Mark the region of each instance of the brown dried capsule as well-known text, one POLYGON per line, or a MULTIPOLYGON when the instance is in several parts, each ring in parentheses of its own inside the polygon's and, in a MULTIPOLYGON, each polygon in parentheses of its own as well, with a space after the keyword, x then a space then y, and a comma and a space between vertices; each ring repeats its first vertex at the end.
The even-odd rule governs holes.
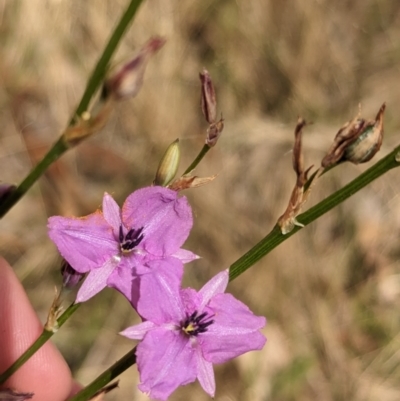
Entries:
POLYGON ((199 75, 201 82, 201 105, 203 114, 207 122, 211 124, 215 122, 217 114, 217 107, 215 90, 210 76, 207 70, 203 68, 203 72, 199 73, 199 75))
POLYGON ((385 108, 385 103, 383 103, 376 116, 375 120, 366 121, 357 115, 352 121, 346 123, 338 132, 335 137, 334 142, 326 155, 321 162, 322 167, 327 168, 340 162, 349 161, 355 164, 364 163, 370 160, 379 150, 382 143, 384 130, 383 127, 383 120, 385 108))
POLYGON ((102 99, 112 97, 117 100, 127 97, 133 97, 137 95, 143 83, 144 73, 151 56, 157 52, 165 43, 165 39, 158 37, 154 37, 147 42, 132 59, 114 68, 109 75, 105 82, 102 94, 102 99))

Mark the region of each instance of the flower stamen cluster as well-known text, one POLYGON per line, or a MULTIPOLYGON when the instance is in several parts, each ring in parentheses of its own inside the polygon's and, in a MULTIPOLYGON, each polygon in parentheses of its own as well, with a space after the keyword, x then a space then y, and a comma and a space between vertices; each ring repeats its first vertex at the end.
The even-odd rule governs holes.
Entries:
POLYGON ((124 236, 123 227, 121 223, 119 230, 119 235, 120 249, 122 253, 128 253, 132 251, 136 246, 140 244, 144 237, 143 231, 144 227, 140 227, 139 229, 130 229, 124 236))
POLYGON ((198 315, 198 311, 195 311, 189 316, 185 319, 181 325, 182 331, 187 335, 192 336, 196 336, 201 333, 205 333, 210 325, 214 323, 214 321, 210 315, 206 312, 201 313, 203 314, 198 315))

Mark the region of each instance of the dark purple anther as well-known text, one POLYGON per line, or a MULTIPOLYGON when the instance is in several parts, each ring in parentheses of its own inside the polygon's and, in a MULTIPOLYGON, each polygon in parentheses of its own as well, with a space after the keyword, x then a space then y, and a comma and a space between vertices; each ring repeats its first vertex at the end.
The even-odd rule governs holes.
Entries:
POLYGON ((140 244, 144 237, 144 234, 142 233, 144 228, 142 226, 138 229, 131 229, 126 233, 128 234, 124 235, 122 226, 121 224, 119 231, 119 237, 120 247, 121 251, 125 253, 128 252, 132 251, 136 246, 140 244))
POLYGON ((197 311, 196 311, 186 318, 181 325, 181 328, 184 333, 190 336, 196 336, 201 333, 207 332, 209 326, 214 323, 214 320, 210 317, 206 311, 199 315, 197 311))

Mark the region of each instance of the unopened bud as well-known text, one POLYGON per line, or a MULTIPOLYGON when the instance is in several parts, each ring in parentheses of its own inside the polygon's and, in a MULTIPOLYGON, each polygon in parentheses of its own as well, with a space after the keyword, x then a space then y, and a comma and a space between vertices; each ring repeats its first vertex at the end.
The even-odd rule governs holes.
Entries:
POLYGON ((112 97, 118 100, 127 97, 132 97, 136 96, 142 86, 145 70, 148 62, 152 55, 158 51, 165 43, 165 39, 158 37, 154 37, 149 40, 139 51, 136 56, 127 62, 114 68, 109 75, 104 84, 102 95, 103 98, 107 98, 112 97))
POLYGON ((207 70, 203 68, 203 72, 199 73, 199 75, 201 82, 201 105, 203 114, 207 122, 210 124, 216 123, 215 122, 217 114, 216 107, 217 105, 216 100, 216 96, 213 84, 210 76, 207 70))
POLYGON ((167 186, 174 178, 176 174, 179 167, 180 157, 179 139, 177 139, 170 144, 162 158, 159 164, 154 182, 155 185, 163 186, 167 186))
POLYGON ((207 130, 207 135, 205 143, 209 146, 211 147, 215 146, 221 134, 224 127, 224 120, 221 116, 221 118, 218 122, 210 124, 209 128, 207 130))
POLYGON ((323 159, 321 165, 325 168, 329 167, 337 163, 345 161, 349 161, 355 164, 364 163, 370 160, 379 150, 381 146, 383 138, 383 120, 385 108, 385 102, 381 107, 376 116, 375 120, 367 121, 357 116, 351 121, 345 124, 338 132, 330 149, 327 154, 323 159))
POLYGON ((2 183, 1 185, 0 183, 0 203, 2 203, 11 193, 15 191, 16 187, 15 185, 2 183))
POLYGON ((71 267, 69 263, 65 260, 63 260, 62 263, 61 268, 61 272, 63 280, 63 287, 66 288, 70 289, 74 287, 83 279, 84 275, 84 274, 78 272, 71 267))

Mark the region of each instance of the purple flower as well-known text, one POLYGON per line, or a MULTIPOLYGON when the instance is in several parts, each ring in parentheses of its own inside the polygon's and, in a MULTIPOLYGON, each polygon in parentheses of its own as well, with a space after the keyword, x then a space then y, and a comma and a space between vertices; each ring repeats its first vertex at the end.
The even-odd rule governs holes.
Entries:
POLYGON ((214 277, 198 292, 190 288, 179 290, 178 286, 170 286, 171 281, 161 279, 157 282, 146 276, 142 276, 140 285, 141 295, 138 305, 138 312, 146 321, 126 329, 121 334, 129 338, 141 340, 137 347, 137 362, 141 382, 138 388, 156 399, 165 400, 179 386, 193 382, 197 378, 205 391, 212 397, 215 393, 215 382, 212 364, 225 362, 248 351, 261 349, 267 340, 259 331, 266 323, 265 318, 256 316, 242 303, 229 294, 224 294, 229 278, 228 270, 225 270, 214 277))
POLYGON ((161 187, 154 186, 137 190, 127 198, 121 210, 112 197, 105 192, 102 210, 81 218, 50 217, 48 225, 49 235, 58 248, 64 259, 79 273, 89 273, 77 294, 76 302, 86 301, 107 286, 114 287, 125 295, 135 307, 138 299, 138 277, 145 273, 147 278, 158 275, 176 281, 180 280, 183 273, 183 264, 198 258, 192 252, 180 248, 188 236, 192 225, 192 216, 191 209, 185 197, 178 197, 177 192, 161 187))

